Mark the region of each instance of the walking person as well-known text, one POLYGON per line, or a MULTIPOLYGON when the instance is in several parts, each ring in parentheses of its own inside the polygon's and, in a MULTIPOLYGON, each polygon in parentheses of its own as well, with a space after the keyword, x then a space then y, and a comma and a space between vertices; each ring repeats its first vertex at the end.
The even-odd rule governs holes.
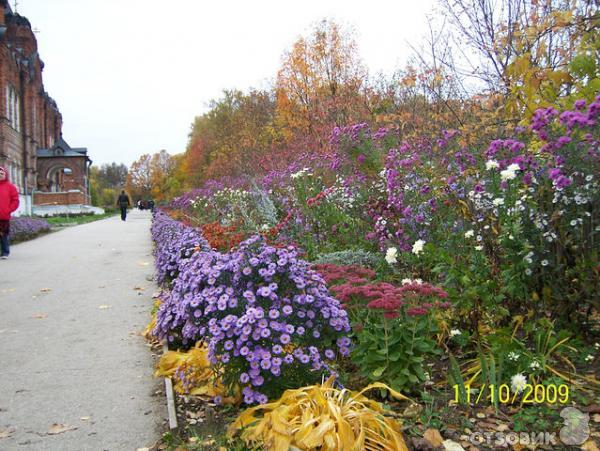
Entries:
POLYGON ((19 206, 19 197, 17 187, 8 181, 8 173, 5 168, 0 166, 0 251, 0 259, 7 259, 10 253, 9 246, 10 221, 11 215, 19 206))
POLYGON ((117 205, 120 207, 121 213, 121 217, 122 221, 126 221, 127 211, 127 209, 130 205, 130 201, 128 196, 127 195, 123 189, 121 193, 119 196, 117 201, 117 205))

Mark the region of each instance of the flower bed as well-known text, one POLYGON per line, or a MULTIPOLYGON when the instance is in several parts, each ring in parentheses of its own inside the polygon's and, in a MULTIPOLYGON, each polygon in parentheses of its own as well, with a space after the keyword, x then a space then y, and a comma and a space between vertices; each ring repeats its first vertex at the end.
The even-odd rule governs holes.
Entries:
POLYGON ((50 225, 46 220, 26 217, 14 217, 10 223, 10 237, 13 242, 25 241, 36 237, 42 234, 50 231, 50 225))
POLYGON ((376 381, 419 398, 429 409, 429 417, 420 416, 415 422, 430 422, 451 403, 460 416, 473 415, 467 399, 469 386, 506 386, 512 401, 500 406, 497 395, 488 402, 508 416, 523 411, 523 420, 515 414, 515 422, 526 421, 529 410, 517 407, 525 384, 571 386, 583 403, 590 403, 598 381, 591 376, 597 360, 600 277, 598 241, 600 237, 600 130, 598 126, 600 96, 591 103, 580 101, 570 110, 540 109, 527 121, 481 148, 468 148, 458 131, 444 130, 438 140, 423 139, 403 140, 392 130, 371 131, 366 123, 337 129, 332 134, 330 155, 302 159, 285 170, 267 174, 261 182, 248 180, 235 186, 215 182, 181 197, 173 204, 204 226, 215 249, 186 254, 167 292, 156 332, 176 346, 190 347, 200 341, 206 345, 213 365, 222 370, 225 386, 240 386, 245 403, 263 403, 287 389, 314 382, 317 375, 338 372, 340 381, 354 389, 376 381), (307 308, 307 295, 317 307, 307 308))
POLYGON ((223 380, 229 388, 240 386, 246 403, 262 403, 281 394, 284 390, 320 380, 323 374, 332 373, 331 364, 337 354, 349 355, 351 341, 343 334, 349 332, 350 326, 347 315, 337 300, 330 296, 323 280, 306 261, 299 258, 294 247, 278 248, 267 245, 262 237, 255 236, 245 241, 236 249, 226 254, 202 247, 192 239, 194 231, 158 212, 153 227, 153 237, 157 241, 156 254, 157 275, 164 282, 170 281, 171 289, 164 292, 158 312, 155 335, 175 345, 189 347, 203 342, 208 345, 210 359, 217 372, 222 368, 223 380))

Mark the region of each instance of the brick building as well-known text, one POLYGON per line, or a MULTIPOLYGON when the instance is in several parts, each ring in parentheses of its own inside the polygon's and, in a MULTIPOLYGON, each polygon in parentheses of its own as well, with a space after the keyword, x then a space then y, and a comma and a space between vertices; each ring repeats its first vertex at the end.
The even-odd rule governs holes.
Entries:
POLYGON ((7 0, 0 0, 0 165, 7 168, 12 182, 18 186, 21 197, 21 206, 18 212, 31 214, 34 205, 89 204, 89 167, 91 163, 85 148, 71 149, 62 138, 62 117, 55 101, 45 92, 42 79, 43 63, 38 54, 36 38, 27 19, 13 12, 7 0))

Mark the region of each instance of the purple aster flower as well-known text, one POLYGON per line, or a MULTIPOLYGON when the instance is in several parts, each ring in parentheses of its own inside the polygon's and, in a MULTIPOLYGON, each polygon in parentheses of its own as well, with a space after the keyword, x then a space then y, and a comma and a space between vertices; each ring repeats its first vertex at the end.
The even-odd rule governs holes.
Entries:
POLYGON ((291 354, 287 354, 283 359, 283 362, 287 364, 291 364, 294 360, 294 358, 291 354))
POLYGON ((275 310, 276 309, 272 309, 270 310, 269 311, 269 317, 272 319, 276 319, 280 316, 279 311, 275 310))
POLYGON ((257 293, 259 296, 268 297, 271 293, 271 289, 267 286, 262 286, 264 287, 260 287, 257 291, 257 293))
POLYGON ((282 334, 280 338, 281 343, 285 345, 289 343, 290 341, 290 336, 287 334, 282 334))
POLYGON ((266 328, 261 330, 260 334, 262 338, 268 338, 271 334, 271 333, 270 329, 266 328))

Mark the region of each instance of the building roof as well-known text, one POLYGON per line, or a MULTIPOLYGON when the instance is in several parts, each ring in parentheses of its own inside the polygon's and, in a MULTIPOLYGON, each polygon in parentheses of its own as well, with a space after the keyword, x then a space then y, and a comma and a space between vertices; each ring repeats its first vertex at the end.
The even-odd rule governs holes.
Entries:
POLYGON ((51 149, 37 149, 37 158, 52 157, 87 157, 87 148, 71 148, 61 136, 58 141, 54 145, 51 149))

